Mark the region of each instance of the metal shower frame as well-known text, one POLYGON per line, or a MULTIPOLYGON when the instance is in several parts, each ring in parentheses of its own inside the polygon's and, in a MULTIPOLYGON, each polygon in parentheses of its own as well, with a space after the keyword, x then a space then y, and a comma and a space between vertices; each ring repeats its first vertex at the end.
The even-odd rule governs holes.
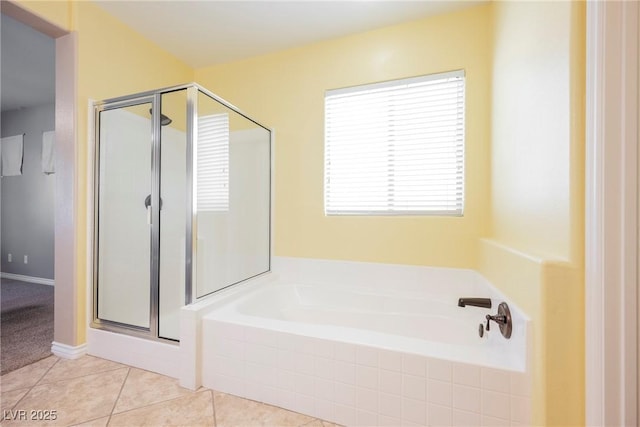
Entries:
POLYGON ((93 102, 95 147, 94 154, 93 222, 92 303, 93 301, 91 327, 174 344, 176 340, 159 337, 160 244, 160 198, 161 124, 162 94, 185 90, 187 95, 186 114, 187 121, 186 134, 186 182, 185 276, 185 306, 210 295, 197 296, 195 290, 196 286, 197 234, 197 149, 198 125, 198 91, 269 132, 269 192, 268 269, 256 275, 231 284, 225 288, 266 273, 271 270, 272 198, 273 130, 250 117, 234 105, 196 83, 190 83, 93 102), (98 318, 98 253, 99 237, 98 233, 100 172, 100 112, 138 105, 150 102, 152 106, 151 181, 151 232, 150 293, 149 328, 141 327, 98 318))

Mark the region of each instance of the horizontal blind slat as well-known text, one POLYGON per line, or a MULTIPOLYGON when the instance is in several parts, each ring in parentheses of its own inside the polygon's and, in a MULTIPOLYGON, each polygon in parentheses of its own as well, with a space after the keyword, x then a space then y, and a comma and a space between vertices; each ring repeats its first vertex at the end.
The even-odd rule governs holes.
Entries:
POLYGON ((197 207, 199 211, 229 211, 229 119, 228 114, 217 114, 198 117, 197 162, 197 207))
POLYGON ((464 186, 464 73, 459 71, 438 76, 431 76, 330 91, 325 95, 325 212, 331 214, 349 214, 370 212, 398 214, 404 212, 462 214, 464 186))

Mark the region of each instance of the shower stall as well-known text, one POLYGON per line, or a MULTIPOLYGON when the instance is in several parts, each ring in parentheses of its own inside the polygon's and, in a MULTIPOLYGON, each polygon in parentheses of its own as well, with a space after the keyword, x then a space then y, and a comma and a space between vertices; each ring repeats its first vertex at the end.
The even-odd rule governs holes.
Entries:
POLYGON ((94 103, 95 123, 93 289, 92 327, 162 341, 179 341, 179 308, 195 302, 217 291, 269 271, 270 263, 271 131, 230 104, 194 83, 94 103))

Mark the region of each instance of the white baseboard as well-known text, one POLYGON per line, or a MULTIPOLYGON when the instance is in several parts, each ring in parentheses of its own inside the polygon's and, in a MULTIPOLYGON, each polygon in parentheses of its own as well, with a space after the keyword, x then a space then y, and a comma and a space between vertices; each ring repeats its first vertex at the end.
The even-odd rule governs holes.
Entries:
POLYGON ((39 284, 54 286, 54 280, 52 279, 42 278, 22 275, 10 273, 2 272, 0 275, 3 278, 34 283, 39 284))
POLYGON ((53 354, 62 358, 69 359, 77 359, 86 354, 87 352, 87 344, 82 344, 78 346, 71 346, 53 341, 52 343, 51 350, 53 354))
POLYGON ((87 332, 88 354, 98 357, 179 379, 181 378, 181 353, 179 345, 150 340, 88 327, 87 332))

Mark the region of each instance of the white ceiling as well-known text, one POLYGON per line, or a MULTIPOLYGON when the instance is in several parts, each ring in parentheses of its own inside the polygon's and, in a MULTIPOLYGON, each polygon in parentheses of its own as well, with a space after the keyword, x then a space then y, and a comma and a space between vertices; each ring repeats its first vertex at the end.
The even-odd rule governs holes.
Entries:
POLYGON ((159 1, 155 0, 131 1, 94 0, 101 7, 189 65, 195 68, 228 62, 328 39, 339 37, 464 8, 488 1, 484 0, 434 0, 410 1, 398 0, 376 1, 246 1, 242 0, 212 1, 159 1))
POLYGON ((4 111, 30 107, 55 102, 55 43, 53 39, 3 14, 0 23, 1 78, 0 85, 1 110, 4 111))
MULTIPOLYGON (((473 6, 489 0, 438 0, 406 1, 402 0, 310 1, 181 0, 166 1, 156 0, 133 0, 128 1, 94 0, 96 4, 194 68, 228 62, 328 39, 344 36, 473 6)), ((2 15, 1 29, 1 111, 23 108, 55 102, 55 43, 53 39, 9 17, 2 15)))

